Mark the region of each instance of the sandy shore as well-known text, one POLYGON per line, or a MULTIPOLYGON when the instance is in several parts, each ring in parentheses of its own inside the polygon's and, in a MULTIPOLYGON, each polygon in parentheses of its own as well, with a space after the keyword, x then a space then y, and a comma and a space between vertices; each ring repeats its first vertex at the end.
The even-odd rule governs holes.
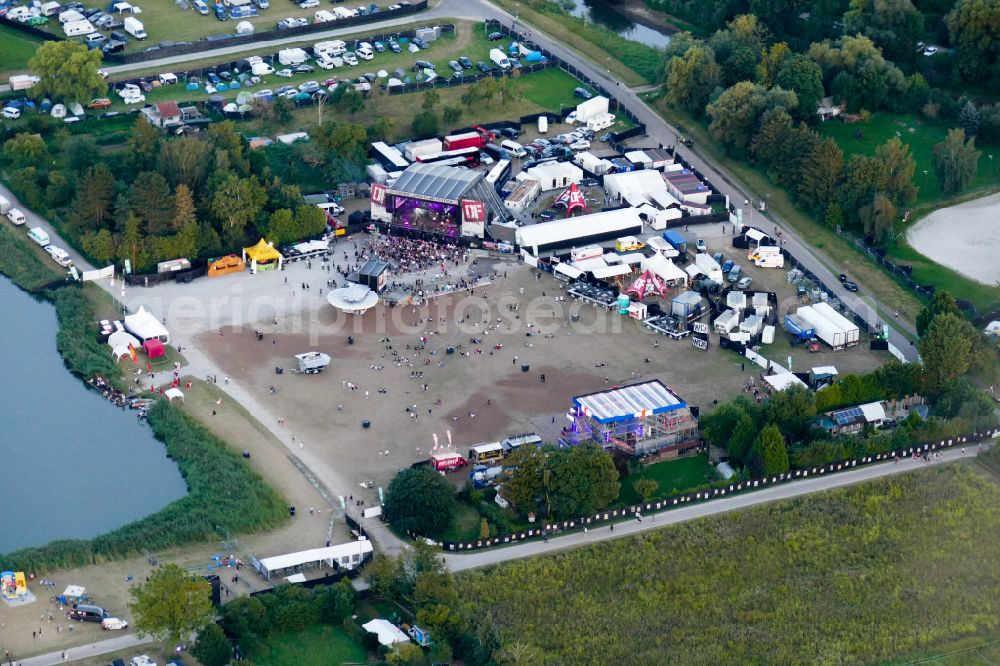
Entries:
POLYGON ((937 210, 915 224, 907 233, 907 240, 912 247, 932 260, 983 284, 994 286, 1000 283, 1000 262, 996 259, 1000 251, 1000 192, 952 207, 937 210))

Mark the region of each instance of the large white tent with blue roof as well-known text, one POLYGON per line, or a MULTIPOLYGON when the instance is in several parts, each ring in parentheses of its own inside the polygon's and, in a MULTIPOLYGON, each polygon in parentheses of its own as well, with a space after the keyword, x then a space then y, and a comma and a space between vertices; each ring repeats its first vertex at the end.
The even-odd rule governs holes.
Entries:
POLYGON ((564 432, 562 444, 573 445, 593 441, 605 449, 619 448, 633 455, 646 455, 665 450, 680 452, 695 448, 699 445, 697 423, 689 405, 660 381, 655 379, 639 383, 574 397, 573 406, 568 416, 572 423, 564 432))

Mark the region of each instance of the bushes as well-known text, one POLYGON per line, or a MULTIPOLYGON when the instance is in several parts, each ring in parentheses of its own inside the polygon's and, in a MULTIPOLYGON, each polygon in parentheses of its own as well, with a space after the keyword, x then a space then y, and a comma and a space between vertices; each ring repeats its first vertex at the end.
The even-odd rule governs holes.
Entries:
POLYGON ((52 282, 64 276, 63 271, 50 262, 45 262, 35 254, 26 238, 18 231, 5 222, 0 228, 0 255, 3 259, 0 263, 0 272, 8 277, 19 287, 30 292, 35 291, 52 282))
POLYGON ((958 466, 937 467, 805 498, 680 524, 652 532, 459 574, 456 582, 473 615, 498 633, 506 647, 527 646, 545 655, 545 664, 714 664, 881 663, 913 650, 927 648, 949 637, 969 636, 1000 627, 996 612, 975 612, 992 606, 1000 568, 1000 490, 993 482, 958 466))
POLYGON ((218 537, 216 526, 222 526, 234 533, 244 533, 278 526, 288 518, 286 503, 272 488, 220 439, 189 416, 164 401, 159 401, 149 412, 148 419, 155 435, 164 442, 168 456, 175 460, 187 483, 189 494, 152 515, 90 540, 66 540, 24 549, 0 556, 0 568, 15 568, 41 572, 55 568, 73 568, 138 555, 147 550, 157 550, 218 537))
POLYGON ((397 474, 389 485, 385 503, 386 518, 394 527, 404 531, 412 531, 418 534, 435 537, 446 531, 451 524, 456 504, 454 489, 444 478, 428 466, 406 469, 397 474))
POLYGON ((108 346, 100 342, 96 336, 95 315, 81 288, 73 286, 50 292, 60 325, 56 340, 56 346, 68 369, 74 374, 85 379, 100 375, 106 378, 116 377, 119 371, 109 352, 108 346))

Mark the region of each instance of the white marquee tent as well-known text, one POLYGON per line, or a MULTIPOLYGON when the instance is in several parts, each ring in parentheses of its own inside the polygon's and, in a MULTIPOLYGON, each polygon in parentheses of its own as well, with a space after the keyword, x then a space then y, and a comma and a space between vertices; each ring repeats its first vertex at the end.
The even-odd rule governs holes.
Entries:
POLYGON ((143 342, 150 339, 157 339, 161 342, 165 343, 169 343, 170 339, 169 333, 164 325, 151 313, 142 306, 140 306, 138 311, 131 315, 127 315, 124 319, 125 328, 143 342))

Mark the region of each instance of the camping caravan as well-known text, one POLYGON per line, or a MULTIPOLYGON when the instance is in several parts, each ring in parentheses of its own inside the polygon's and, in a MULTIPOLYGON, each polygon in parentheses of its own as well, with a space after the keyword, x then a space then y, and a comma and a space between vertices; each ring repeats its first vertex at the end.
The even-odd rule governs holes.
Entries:
POLYGON ((45 230, 40 227, 36 227, 29 230, 28 237, 40 246, 47 246, 50 242, 49 236, 45 230))
POLYGON ((141 21, 130 15, 123 20, 123 26, 126 32, 130 34, 137 39, 141 40, 145 40, 147 37, 144 27, 141 21))
POLYGON ((290 48, 279 51, 278 58, 280 64, 287 66, 296 66, 305 63, 309 58, 307 53, 302 48, 290 48))
POLYGON ((596 132, 612 127, 615 123, 616 117, 614 114, 606 113, 591 118, 587 120, 586 125, 589 130, 596 132))
POLYGON ((92 24, 87 20, 80 20, 64 23, 62 26, 67 37, 73 37, 86 35, 94 32, 95 30, 92 24))
POLYGON ((269 64, 262 62, 257 62, 252 64, 251 71, 254 76, 261 76, 275 73, 274 70, 269 64))

